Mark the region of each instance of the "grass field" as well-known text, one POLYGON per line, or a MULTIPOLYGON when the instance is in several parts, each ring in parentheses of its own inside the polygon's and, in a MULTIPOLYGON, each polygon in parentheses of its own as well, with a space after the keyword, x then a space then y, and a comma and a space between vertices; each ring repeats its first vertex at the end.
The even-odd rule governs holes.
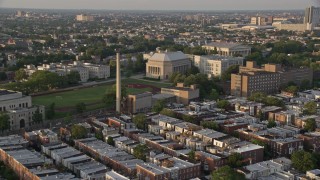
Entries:
MULTIPOLYGON (((77 103, 82 102, 89 104, 94 104, 87 106, 87 110, 91 110, 98 109, 103 107, 101 100, 104 94, 109 91, 114 83, 108 84, 87 88, 64 92, 51 94, 47 95, 33 97, 33 104, 49 106, 51 103, 55 103, 56 109, 61 108, 74 107, 77 103)), ((169 86, 169 84, 158 82, 151 82, 142 80, 134 79, 126 79, 121 82, 124 84, 143 84, 150 85, 161 88, 161 87, 165 87, 169 86)), ((136 89, 137 88, 127 88, 128 92, 133 94, 140 93, 151 90, 151 88, 136 89)))

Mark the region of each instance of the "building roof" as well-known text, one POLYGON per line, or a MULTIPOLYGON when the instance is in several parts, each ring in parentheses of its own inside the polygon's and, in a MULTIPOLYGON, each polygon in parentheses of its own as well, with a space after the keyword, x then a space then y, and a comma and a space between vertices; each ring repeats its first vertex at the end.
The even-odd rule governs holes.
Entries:
POLYGON ((176 52, 168 52, 156 53, 149 58, 149 60, 154 61, 169 61, 184 60, 189 58, 186 55, 180 51, 176 52))
POLYGON ((242 45, 242 44, 235 43, 221 42, 212 42, 206 45, 207 46, 211 46, 219 48, 234 48, 240 46, 250 48, 250 47, 242 45))
POLYGON ((139 166, 154 174, 158 175, 168 173, 170 173, 170 170, 167 169, 156 165, 152 163, 142 163, 144 164, 140 164, 139 166))

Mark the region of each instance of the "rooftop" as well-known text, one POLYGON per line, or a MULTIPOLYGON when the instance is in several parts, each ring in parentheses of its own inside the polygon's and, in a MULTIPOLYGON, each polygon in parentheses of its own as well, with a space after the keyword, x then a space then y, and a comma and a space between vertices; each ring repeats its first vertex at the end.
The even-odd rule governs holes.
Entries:
POLYGON ((173 61, 189 59, 185 54, 180 51, 176 52, 168 52, 156 53, 149 58, 149 60, 154 61, 173 61))

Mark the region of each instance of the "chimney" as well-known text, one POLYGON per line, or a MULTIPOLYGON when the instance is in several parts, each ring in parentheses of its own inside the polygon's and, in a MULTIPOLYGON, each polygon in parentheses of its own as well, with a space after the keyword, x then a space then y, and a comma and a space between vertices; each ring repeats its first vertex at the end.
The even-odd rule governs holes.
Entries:
POLYGON ((121 53, 117 52, 116 57, 116 111, 117 113, 121 113, 120 106, 121 108, 121 79, 120 62, 120 54, 121 53))

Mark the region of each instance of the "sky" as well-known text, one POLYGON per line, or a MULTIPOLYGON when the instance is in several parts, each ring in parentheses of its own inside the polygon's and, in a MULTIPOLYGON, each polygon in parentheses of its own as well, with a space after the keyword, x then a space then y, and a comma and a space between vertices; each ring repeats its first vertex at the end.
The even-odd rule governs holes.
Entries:
MULTIPOLYGON (((314 5, 317 0, 0 0, 0 7, 19 8, 34 8, 57 9, 96 9, 119 10, 265 10, 272 10, 299 9, 303 9, 308 6, 314 5)), ((319 4, 320 6, 320 0, 318 0, 319 4)))

